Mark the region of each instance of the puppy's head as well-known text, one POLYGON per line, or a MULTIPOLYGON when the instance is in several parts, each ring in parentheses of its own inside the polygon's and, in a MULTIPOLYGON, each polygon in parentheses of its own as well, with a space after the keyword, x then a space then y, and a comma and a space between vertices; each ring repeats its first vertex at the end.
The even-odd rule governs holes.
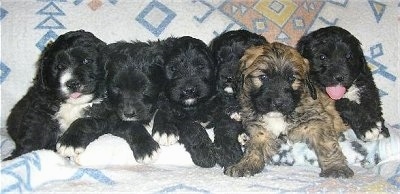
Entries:
POLYGON ((146 75, 141 72, 131 68, 127 68, 117 72, 115 75, 109 76, 107 87, 108 96, 112 106, 115 108, 118 115, 122 120, 131 121, 149 121, 151 116, 150 111, 152 104, 148 102, 148 98, 146 95, 149 82, 146 75))
MULTIPOLYGON (((271 113, 278 113, 284 115, 290 114, 296 107, 300 99, 302 93, 306 91, 308 72, 309 70, 308 61, 305 59, 293 48, 280 43, 271 43, 260 46, 249 48, 242 57, 238 77, 241 77, 241 88, 239 98, 244 106, 249 108, 257 115, 263 115, 271 113)), ((309 85, 312 92, 312 86, 309 85)))
POLYGON ((148 56, 145 51, 148 47, 147 43, 137 42, 134 43, 120 42, 107 45, 105 57, 105 64, 107 73, 106 77, 107 93, 112 108, 122 120, 129 121, 149 122, 151 119, 153 106, 158 95, 158 86, 155 85, 160 83, 152 83, 150 69, 155 57, 154 55, 148 56))
POLYGON ((220 93, 230 95, 234 95, 236 89, 235 84, 234 78, 238 68, 240 58, 242 57, 246 49, 252 46, 258 46, 267 43, 266 39, 262 36, 255 33, 250 32, 246 30, 236 30, 223 33, 211 41, 210 45, 211 51, 217 63, 217 92, 220 93))
POLYGON ((165 70, 165 76, 167 80, 166 87, 166 96, 175 103, 179 104, 185 107, 192 107, 197 105, 197 104, 209 99, 214 92, 215 78, 216 74, 214 61, 206 44, 198 39, 186 36, 176 39, 170 52, 166 59, 165 70))
POLYGON ((315 84, 323 90, 326 90, 331 97, 339 99, 343 96, 345 92, 361 74, 370 72, 369 71, 359 40, 346 30, 335 26, 331 26, 317 30, 301 38, 297 44, 298 51, 306 58, 310 61, 311 70, 310 71, 311 77, 315 84))
POLYGON ((76 104, 88 102, 100 94, 104 84, 105 71, 103 65, 100 63, 101 51, 106 44, 91 33, 80 30, 78 31, 71 31, 60 36, 52 43, 47 46, 43 52, 38 64, 39 66, 36 81, 40 84, 42 88, 52 90, 59 95, 60 98, 70 103, 74 103, 76 104))

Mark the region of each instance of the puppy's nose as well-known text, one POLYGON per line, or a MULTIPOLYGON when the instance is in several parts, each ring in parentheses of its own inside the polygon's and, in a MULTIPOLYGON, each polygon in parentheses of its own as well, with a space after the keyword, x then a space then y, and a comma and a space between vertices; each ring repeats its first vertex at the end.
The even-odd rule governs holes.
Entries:
POLYGON ((232 76, 228 76, 227 78, 226 76, 226 81, 230 83, 231 82, 233 81, 233 77, 232 76))
POLYGON ((132 118, 136 116, 136 113, 134 112, 126 113, 125 111, 124 116, 127 118, 132 118))
POLYGON ((334 78, 335 81, 339 82, 343 82, 344 81, 344 77, 340 75, 335 75, 334 78))
POLYGON ((79 89, 81 85, 79 81, 74 79, 70 80, 66 82, 66 86, 71 90, 75 91, 79 89))
POLYGON ((190 96, 196 93, 196 89, 193 87, 188 87, 184 89, 183 92, 184 94, 190 96))
POLYGON ((276 98, 278 99, 274 99, 272 103, 274 107, 279 109, 280 108, 284 105, 284 100, 280 98, 276 98))

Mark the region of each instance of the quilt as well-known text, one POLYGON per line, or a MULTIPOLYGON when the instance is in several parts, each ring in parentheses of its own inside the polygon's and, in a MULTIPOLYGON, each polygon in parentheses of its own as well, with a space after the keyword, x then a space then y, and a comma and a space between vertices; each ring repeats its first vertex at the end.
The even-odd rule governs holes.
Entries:
POLYGON ((13 149, 14 144, 7 134, 5 122, 12 107, 26 92, 30 85, 35 72, 35 64, 45 45, 67 31, 83 29, 91 32, 104 41, 110 43, 121 40, 153 40, 176 36, 189 35, 200 39, 207 43, 216 36, 227 30, 246 29, 263 35, 271 42, 278 41, 293 46, 302 35, 319 28, 334 25, 342 27, 354 34, 361 42, 364 53, 379 90, 382 103, 384 117, 392 134, 391 138, 376 142, 377 150, 384 160, 376 166, 370 169, 362 168, 358 163, 352 163, 351 168, 356 172, 352 179, 330 179, 318 177, 319 167, 303 165, 295 166, 267 166, 263 172, 252 177, 234 178, 223 175, 223 170, 217 166, 213 168, 201 168, 194 165, 181 145, 162 147, 159 159, 154 163, 147 165, 135 163, 129 148, 124 140, 105 134, 89 146, 87 154, 79 165, 49 150, 38 150, 9 161, 1 162, 1 193, 42 193, 75 192, 114 193, 121 192, 138 193, 219 193, 272 192, 276 193, 293 192, 338 192, 342 193, 365 192, 400 192, 400 130, 399 109, 400 89, 398 77, 400 72, 400 28, 400 1, 396 0, 251 0, 52 0, 2 0, 0 5, 1 51, 0 63, 1 111, 1 158, 5 158, 13 149))

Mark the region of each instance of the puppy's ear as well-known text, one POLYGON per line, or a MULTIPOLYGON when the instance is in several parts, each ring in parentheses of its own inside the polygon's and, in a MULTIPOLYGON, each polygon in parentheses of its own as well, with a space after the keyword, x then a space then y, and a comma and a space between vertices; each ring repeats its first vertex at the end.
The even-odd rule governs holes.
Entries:
POLYGON ((359 59, 358 59, 360 64, 362 65, 361 67, 361 71, 363 74, 367 74, 371 71, 370 70, 368 66, 368 64, 365 58, 363 51, 361 47, 361 44, 358 40, 357 43, 358 41, 357 51, 359 54, 359 59))
POLYGON ((48 89, 49 84, 46 82, 49 82, 45 79, 47 78, 45 70, 48 68, 52 68, 52 66, 50 66, 51 61, 53 57, 51 56, 52 54, 52 49, 54 42, 52 41, 48 43, 42 52, 37 63, 37 71, 35 79, 35 83, 36 82, 44 89, 48 89))
POLYGON ((317 93, 314 85, 311 80, 309 73, 309 62, 305 57, 304 60, 304 64, 305 62, 307 69, 306 67, 305 83, 307 87, 309 90, 311 96, 315 101, 317 98, 317 93))
POLYGON ((311 97, 315 100, 317 99, 317 95, 316 90, 313 83, 312 82, 308 74, 307 77, 305 81, 310 93, 311 97))

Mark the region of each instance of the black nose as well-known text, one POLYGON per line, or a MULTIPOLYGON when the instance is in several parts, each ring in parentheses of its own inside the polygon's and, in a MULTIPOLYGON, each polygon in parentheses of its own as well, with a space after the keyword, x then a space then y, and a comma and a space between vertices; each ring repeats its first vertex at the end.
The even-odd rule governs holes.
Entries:
POLYGON ((77 80, 73 80, 75 79, 71 80, 70 80, 66 82, 66 86, 71 90, 74 90, 75 91, 79 89, 81 85, 79 81, 77 80))
POLYGON ((284 100, 281 98, 277 98, 273 100, 272 104, 275 108, 279 109, 280 108, 284 105, 284 100))
POLYGON ((196 91, 195 87, 188 87, 184 89, 183 92, 185 95, 190 96, 194 95, 196 92, 196 91))
POLYGON ((135 112, 132 112, 128 113, 124 113, 124 116, 127 118, 132 118, 136 116, 136 113, 135 112))
POLYGON ((233 81, 233 77, 232 76, 228 76, 227 78, 226 76, 226 81, 228 82, 232 82, 233 81))
POLYGON ((338 82, 343 82, 344 80, 343 76, 339 75, 335 75, 337 76, 334 76, 334 80, 338 82))

